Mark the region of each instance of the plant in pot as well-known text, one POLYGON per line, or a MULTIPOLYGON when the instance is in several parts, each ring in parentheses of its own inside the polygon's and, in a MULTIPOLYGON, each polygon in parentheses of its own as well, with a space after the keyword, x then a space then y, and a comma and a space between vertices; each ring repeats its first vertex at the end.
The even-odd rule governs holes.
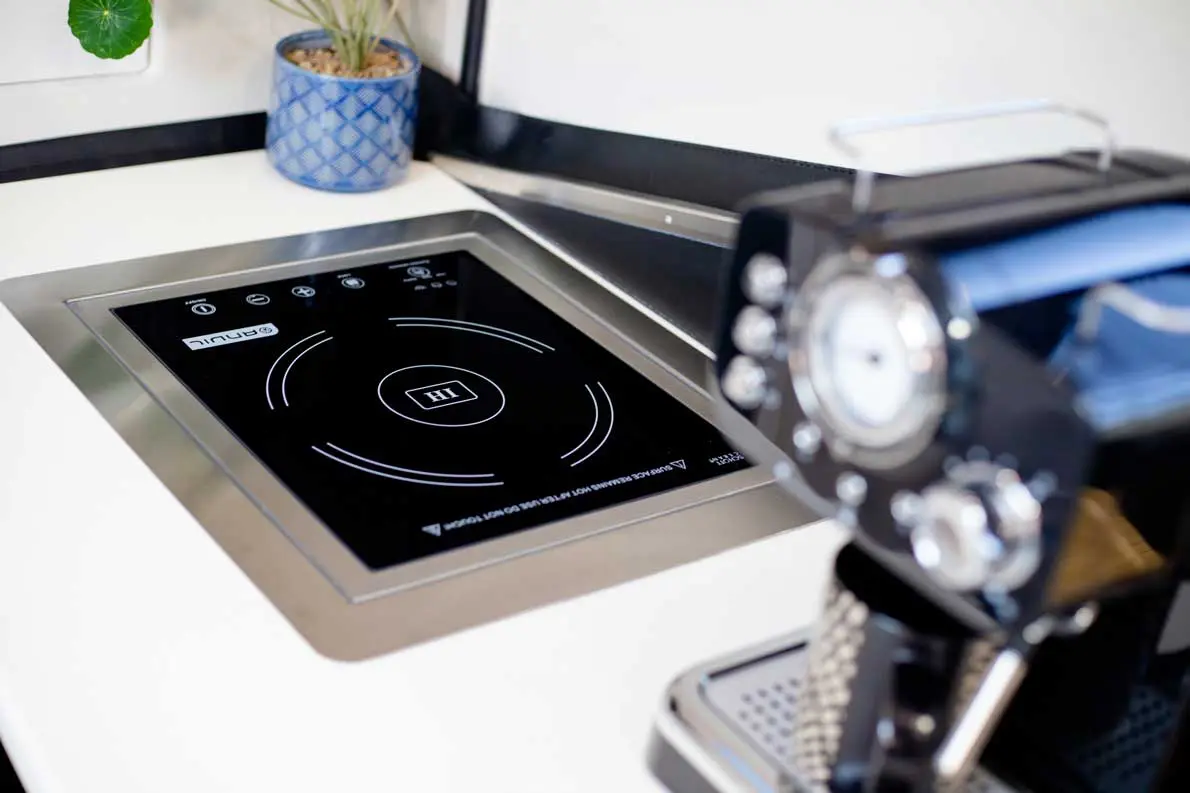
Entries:
MULTIPOLYGON (((315 29, 286 37, 276 44, 266 138, 268 159, 281 174, 300 184, 327 190, 353 192, 376 190, 395 184, 405 176, 412 156, 417 110, 420 61, 411 48, 383 35, 396 22, 407 42, 412 40, 399 11, 399 0, 267 0, 274 5, 315 25, 315 29)), ((151 31, 153 10, 151 0, 70 0, 68 19, 72 31, 86 50, 103 58, 122 58, 139 49, 151 31)))
POLYGON ((406 40, 410 38, 395 1, 375 0, 268 0, 319 28, 284 38, 276 45, 266 144, 270 161, 282 175, 310 187, 346 192, 377 190, 402 180, 412 159, 418 95, 419 59, 411 48, 382 35, 396 20, 406 40))

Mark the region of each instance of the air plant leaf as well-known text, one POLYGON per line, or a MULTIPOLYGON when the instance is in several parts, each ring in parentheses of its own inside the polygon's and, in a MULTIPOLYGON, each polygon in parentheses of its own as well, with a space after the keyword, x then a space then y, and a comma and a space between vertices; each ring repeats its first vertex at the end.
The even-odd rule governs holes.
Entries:
POLYGON ((153 23, 151 0, 69 0, 68 22, 72 32, 85 50, 101 58, 117 60, 136 52, 148 37, 153 23))
POLYGON ((363 71, 371 54, 390 25, 395 21, 409 45, 413 47, 412 38, 399 10, 401 0, 267 0, 272 4, 298 17, 322 27, 331 39, 332 47, 347 68, 355 72, 363 71))

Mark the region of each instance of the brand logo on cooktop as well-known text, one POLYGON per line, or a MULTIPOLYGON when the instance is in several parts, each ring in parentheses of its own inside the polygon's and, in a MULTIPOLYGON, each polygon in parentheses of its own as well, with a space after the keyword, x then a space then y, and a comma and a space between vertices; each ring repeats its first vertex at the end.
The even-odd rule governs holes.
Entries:
POLYGON ((279 332, 274 324, 266 323, 258 325, 234 329, 182 339, 190 350, 200 350, 245 341, 274 336, 279 332))

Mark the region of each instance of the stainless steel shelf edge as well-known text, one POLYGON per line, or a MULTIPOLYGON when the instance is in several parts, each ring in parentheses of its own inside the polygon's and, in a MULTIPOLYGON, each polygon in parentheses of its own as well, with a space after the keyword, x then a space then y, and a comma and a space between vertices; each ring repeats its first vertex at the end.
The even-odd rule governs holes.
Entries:
POLYGON ((466 249, 710 421, 710 402, 702 389, 707 361, 699 353, 581 273, 490 214, 463 212, 170 255, 20 278, 0 283, 0 299, 167 487, 313 647, 333 659, 362 659, 672 567, 803 524, 811 517, 779 492, 764 468, 745 471, 379 572, 369 571, 276 480, 109 312, 112 306, 223 288, 455 249, 466 249))
POLYGON ((465 184, 478 189, 566 209, 599 218, 684 237, 722 247, 733 245, 740 218, 737 214, 710 207, 654 196, 576 182, 556 177, 513 171, 444 155, 434 155, 432 160, 435 165, 465 184))

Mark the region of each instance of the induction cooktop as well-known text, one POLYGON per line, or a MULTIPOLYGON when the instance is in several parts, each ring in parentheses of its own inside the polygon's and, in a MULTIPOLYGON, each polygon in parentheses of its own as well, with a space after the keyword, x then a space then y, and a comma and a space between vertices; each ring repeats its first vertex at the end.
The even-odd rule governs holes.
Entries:
POLYGON ((707 360, 640 306, 486 214, 458 213, 39 276, 0 284, 0 296, 187 508, 318 650, 337 658, 361 658, 679 564, 805 522, 770 485, 771 473, 753 468, 710 424, 708 398, 698 386, 707 360))
POLYGON ((748 465, 707 422, 468 252, 448 252, 117 307, 113 312, 229 430, 370 569, 379 570, 740 470, 748 465))

